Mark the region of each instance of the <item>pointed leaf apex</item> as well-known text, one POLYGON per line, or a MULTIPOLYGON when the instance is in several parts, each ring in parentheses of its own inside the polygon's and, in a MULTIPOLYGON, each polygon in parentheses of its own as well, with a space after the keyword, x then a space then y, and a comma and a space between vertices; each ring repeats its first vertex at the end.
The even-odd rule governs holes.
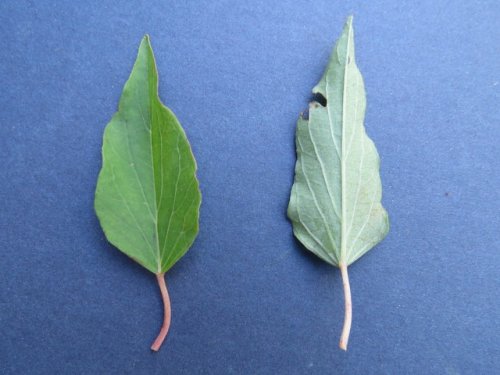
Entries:
POLYGON ((141 42, 141 46, 144 45, 151 46, 150 38, 149 34, 145 34, 142 39, 141 42))
POLYGON ((353 28, 353 15, 349 15, 351 16, 348 16, 344 26, 343 33, 349 34, 353 28))

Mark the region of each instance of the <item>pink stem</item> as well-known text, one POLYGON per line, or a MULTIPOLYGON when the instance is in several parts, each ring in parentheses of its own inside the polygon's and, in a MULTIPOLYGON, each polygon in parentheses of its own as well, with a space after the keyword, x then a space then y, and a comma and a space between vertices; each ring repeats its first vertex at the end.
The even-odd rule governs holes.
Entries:
POLYGON ((166 283, 165 282, 164 273, 160 273, 156 275, 157 279, 159 285, 164 306, 164 319, 163 324, 159 333, 156 339, 152 345, 151 350, 155 351, 159 350, 168 333, 170 325, 171 319, 171 308, 169 295, 167 289, 166 283))
POLYGON ((340 267, 342 278, 344 291, 345 301, 345 315, 343 328, 340 340, 339 347, 344 350, 347 350, 347 346, 349 338, 352 320, 352 306, 350 286, 347 268, 347 265, 344 263, 340 263, 340 267))

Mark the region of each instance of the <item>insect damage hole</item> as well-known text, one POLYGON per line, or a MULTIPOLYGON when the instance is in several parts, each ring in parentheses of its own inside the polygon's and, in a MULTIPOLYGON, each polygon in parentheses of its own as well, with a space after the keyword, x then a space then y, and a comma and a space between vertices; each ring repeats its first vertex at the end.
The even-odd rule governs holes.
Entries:
POLYGON ((327 99, 321 93, 317 93, 312 96, 312 97, 309 103, 309 106, 306 110, 301 113, 301 117, 306 120, 310 119, 309 118, 309 113, 311 108, 313 108, 326 107, 327 103, 327 99))
POLYGON ((322 107, 326 107, 327 103, 327 99, 321 93, 317 93, 313 95, 311 100, 310 103, 311 105, 318 104, 322 106, 322 107))

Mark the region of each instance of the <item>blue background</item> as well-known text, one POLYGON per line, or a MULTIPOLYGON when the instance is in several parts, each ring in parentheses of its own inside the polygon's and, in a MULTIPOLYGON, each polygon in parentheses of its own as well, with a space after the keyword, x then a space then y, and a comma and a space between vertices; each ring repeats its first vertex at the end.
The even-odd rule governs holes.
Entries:
POLYGON ((0 374, 491 374, 500 370, 499 117, 500 110, 499 3, 495 1, 286 1, 10 1, 3 0, 0 11, 0 374), (93 211, 93 193, 101 163, 100 152, 103 130, 116 109, 121 90, 131 70, 143 34, 150 33, 160 74, 160 96, 184 125, 198 162, 203 200, 199 235, 192 249, 167 275, 173 310, 172 328, 163 348, 157 355, 148 350, 161 325, 162 307, 155 278, 107 243, 93 211), (348 14, 355 14, 357 60, 366 82, 368 105, 365 127, 377 145, 382 161, 383 201, 391 217, 391 231, 384 241, 350 268, 355 315, 348 353, 337 348, 343 317, 343 297, 339 272, 312 256, 295 240, 285 213, 293 178, 295 120, 306 106, 348 14))

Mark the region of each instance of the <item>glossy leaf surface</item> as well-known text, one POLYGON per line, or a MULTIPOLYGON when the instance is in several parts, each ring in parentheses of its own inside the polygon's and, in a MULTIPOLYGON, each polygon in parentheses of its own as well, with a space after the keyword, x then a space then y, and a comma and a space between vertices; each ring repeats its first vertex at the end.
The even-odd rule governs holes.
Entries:
POLYGON ((201 196, 196 175, 196 163, 185 133, 174 114, 162 104, 158 96, 158 74, 149 38, 145 36, 141 43, 132 72, 124 87, 117 112, 105 129, 102 152, 103 164, 98 180, 95 196, 95 209, 107 239, 121 251, 155 274, 163 274, 189 249, 197 234, 201 196))

